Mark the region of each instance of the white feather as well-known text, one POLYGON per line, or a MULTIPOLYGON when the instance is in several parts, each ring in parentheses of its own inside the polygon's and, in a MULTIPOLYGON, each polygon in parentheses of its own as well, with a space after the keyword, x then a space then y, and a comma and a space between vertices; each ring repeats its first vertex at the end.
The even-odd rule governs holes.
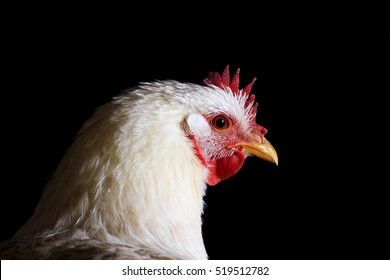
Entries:
POLYGON ((111 102, 99 108, 83 127, 74 143, 67 152, 47 186, 33 217, 16 235, 20 236, 35 233, 49 236, 68 231, 77 230, 77 234, 87 236, 105 242, 158 250, 187 259, 207 259, 207 255, 203 242, 201 226, 202 222, 203 201, 206 185, 207 169, 199 161, 193 151, 192 143, 186 135, 183 123, 199 138, 210 135, 210 128, 202 114, 217 111, 229 112, 246 125, 247 113, 244 108, 245 98, 233 95, 229 92, 221 89, 171 81, 159 82, 145 83, 117 97, 111 102))

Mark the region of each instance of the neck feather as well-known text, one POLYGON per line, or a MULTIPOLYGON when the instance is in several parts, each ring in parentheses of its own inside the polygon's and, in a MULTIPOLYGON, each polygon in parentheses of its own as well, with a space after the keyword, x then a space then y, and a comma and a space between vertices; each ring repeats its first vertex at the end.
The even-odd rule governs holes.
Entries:
MULTIPOLYGON (((75 229, 84 231, 89 237, 112 243, 123 243, 127 245, 161 251, 178 255, 188 259, 207 259, 207 255, 204 247, 201 228, 202 224, 201 217, 203 209, 203 197, 205 193, 205 180, 207 173, 192 151, 191 143, 178 125, 166 125, 150 122, 144 117, 145 112, 138 111, 111 103, 101 107, 85 125, 77 139, 67 152, 51 180, 46 187, 41 200, 31 220, 17 234, 38 233, 44 229, 49 235, 75 229)), ((166 124, 176 124, 180 122, 176 115, 167 116, 166 124)), ((167 111, 154 110, 148 114, 162 114, 167 111)))

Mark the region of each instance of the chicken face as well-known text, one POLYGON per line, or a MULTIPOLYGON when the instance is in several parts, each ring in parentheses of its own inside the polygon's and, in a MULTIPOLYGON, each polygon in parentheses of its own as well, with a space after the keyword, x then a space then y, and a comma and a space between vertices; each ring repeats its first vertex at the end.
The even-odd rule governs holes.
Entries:
POLYGON ((191 114, 187 119, 187 124, 190 132, 188 136, 193 143, 194 151, 197 157, 200 161, 208 170, 207 184, 213 186, 219 182, 232 176, 240 170, 244 163, 245 158, 251 154, 265 160, 278 164, 278 159, 276 151, 270 143, 264 136, 268 130, 257 124, 256 119, 257 103, 254 102, 254 95, 249 95, 250 90, 254 80, 246 87, 242 90, 238 90, 238 69, 231 82, 227 66, 222 76, 213 71, 205 81, 206 84, 212 87, 222 89, 221 94, 225 94, 229 102, 224 101, 224 104, 230 104, 231 106, 226 105, 221 107, 216 111, 212 111, 201 114, 191 114))

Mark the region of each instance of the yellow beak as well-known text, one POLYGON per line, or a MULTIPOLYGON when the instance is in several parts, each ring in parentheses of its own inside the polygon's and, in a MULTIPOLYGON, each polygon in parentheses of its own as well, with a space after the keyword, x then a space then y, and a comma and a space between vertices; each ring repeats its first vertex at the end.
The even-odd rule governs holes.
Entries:
POLYGON ((274 163, 278 166, 278 157, 276 152, 274 148, 271 144, 266 138, 262 138, 257 134, 253 134, 251 135, 252 141, 248 142, 240 142, 235 145, 236 146, 241 146, 244 148, 244 152, 246 152, 267 161, 274 163))

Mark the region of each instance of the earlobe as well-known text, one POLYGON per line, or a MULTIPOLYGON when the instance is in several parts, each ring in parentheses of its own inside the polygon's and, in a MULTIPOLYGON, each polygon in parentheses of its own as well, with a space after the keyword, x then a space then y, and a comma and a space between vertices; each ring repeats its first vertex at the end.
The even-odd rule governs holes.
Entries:
POLYGON ((187 134, 191 134, 196 136, 196 138, 202 138, 204 139, 210 136, 212 131, 211 130, 210 126, 206 119, 201 114, 193 113, 186 118, 184 128, 187 134))
POLYGON ((204 167, 208 166, 206 157, 208 156, 203 153, 201 146, 201 141, 210 137, 212 131, 206 119, 200 114, 192 113, 184 120, 183 125, 183 129, 186 135, 191 141, 193 145, 194 154, 196 155, 200 162, 204 167))

